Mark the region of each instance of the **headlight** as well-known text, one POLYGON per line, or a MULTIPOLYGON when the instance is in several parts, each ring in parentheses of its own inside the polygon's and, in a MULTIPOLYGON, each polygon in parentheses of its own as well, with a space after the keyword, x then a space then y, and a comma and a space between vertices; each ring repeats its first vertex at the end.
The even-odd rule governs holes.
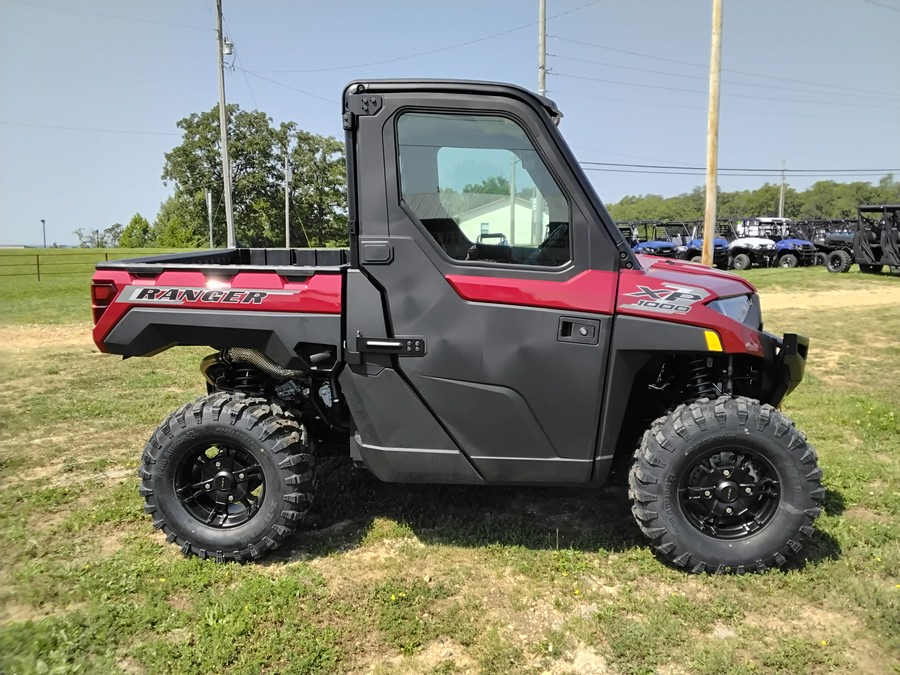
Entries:
POLYGON ((687 251, 687 246, 681 245, 675 247, 675 251, 679 253, 683 253, 683 252, 687 251))
POLYGON ((749 313, 752 306, 751 296, 747 295, 721 299, 707 303, 707 306, 712 309, 740 323, 744 323, 749 313))

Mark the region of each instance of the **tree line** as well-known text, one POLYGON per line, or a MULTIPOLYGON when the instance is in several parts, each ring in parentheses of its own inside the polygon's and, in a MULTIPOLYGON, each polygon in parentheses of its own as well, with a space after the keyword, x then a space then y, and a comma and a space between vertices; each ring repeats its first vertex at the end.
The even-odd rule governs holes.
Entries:
MULTIPOLYGON (((347 246, 346 177, 344 147, 339 140, 306 132, 290 121, 274 127, 272 119, 259 110, 243 111, 234 103, 227 107, 229 146, 232 169, 235 233, 238 246, 284 246, 285 237, 285 182, 288 193, 291 244, 296 247, 347 246)), ((174 187, 172 195, 163 202, 153 222, 136 213, 127 226, 117 223, 105 229, 75 231, 81 247, 139 247, 187 248, 208 246, 210 241, 206 193, 211 192, 213 244, 217 247, 225 246, 226 238, 218 107, 188 116, 176 124, 183 132, 182 142, 165 155, 161 179, 174 187)), ((900 183, 888 174, 877 183, 820 181, 803 191, 785 187, 785 216, 794 219, 853 218, 859 203, 900 203, 900 183)), ((702 220, 705 208, 705 188, 697 187, 689 193, 666 198, 655 194, 628 196, 606 206, 615 220, 702 220)), ((776 215, 780 186, 767 183, 755 190, 718 193, 717 215, 722 218, 776 215)), ((467 184, 462 191, 507 194, 510 188, 507 178, 493 177, 476 184, 467 184)))
MULTIPOLYGON (((236 240, 239 246, 283 246, 285 239, 285 185, 287 181, 291 243, 293 247, 347 246, 346 177, 343 143, 332 137, 321 136, 300 129, 291 121, 276 127, 265 113, 258 111, 242 111, 236 103, 227 106, 229 146, 233 187, 232 196, 236 240)), ((127 225, 115 224, 106 229, 78 230, 74 233, 83 247, 164 247, 187 248, 208 246, 210 240, 206 193, 211 192, 213 244, 219 248, 226 244, 226 223, 220 151, 219 115, 217 107, 209 111, 188 116, 176 124, 184 132, 182 142, 165 155, 161 180, 174 186, 173 195, 163 202, 152 224, 140 214, 136 214, 127 225)))
MULTIPOLYGON (((900 204, 900 183, 891 175, 886 175, 875 185, 865 182, 840 183, 830 180, 818 181, 802 192, 786 186, 785 193, 784 216, 794 220, 855 218, 858 204, 900 204)), ((705 210, 705 187, 697 187, 690 192, 668 198, 653 194, 625 197, 607 207, 613 218, 620 221, 628 220, 693 221, 703 219, 705 210)), ((717 198, 717 217, 731 219, 758 216, 777 216, 781 185, 767 183, 758 189, 731 192, 719 191, 717 198)))

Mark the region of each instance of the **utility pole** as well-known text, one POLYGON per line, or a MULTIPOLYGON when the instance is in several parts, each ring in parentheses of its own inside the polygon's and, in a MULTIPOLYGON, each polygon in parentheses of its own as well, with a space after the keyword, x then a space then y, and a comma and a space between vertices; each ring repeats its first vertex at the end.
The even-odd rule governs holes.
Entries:
POLYGON ((46 234, 45 219, 41 219, 43 235, 43 248, 47 248, 46 239, 46 234))
POLYGON ((225 97, 224 66, 224 40, 222 24, 222 0, 216 0, 217 12, 217 37, 218 59, 219 101, 221 147, 225 209, 227 233, 226 247, 231 248, 236 247, 233 217, 232 194, 232 181, 230 160, 228 151, 227 120, 225 97))
POLYGON ((516 226, 516 163, 519 161, 514 154, 511 157, 511 169, 509 185, 510 219, 510 244, 515 246, 516 240, 515 232, 516 226))
POLYGON ((778 215, 779 219, 784 217, 785 187, 785 163, 783 159, 782 162, 781 184, 779 198, 778 215))
POLYGON ((212 191, 206 188, 205 193, 208 216, 209 236, 209 248, 214 249, 213 228, 212 191))
MULTIPOLYGON (((538 93, 542 96, 546 96, 546 0, 539 0, 539 56, 538 79, 538 93)), ((533 194, 532 204, 531 243, 536 246, 544 240, 543 223, 544 199, 535 186, 533 194)))
POLYGON ((284 188, 285 210, 285 247, 290 249, 290 206, 289 193, 291 177, 291 169, 289 162, 288 148, 285 144, 284 165, 284 188))
POLYGON ((715 235, 717 196, 718 129, 719 125, 719 90, 721 63, 722 0, 713 0, 712 35, 710 65, 708 126, 707 133, 707 172, 702 264, 712 267, 713 262, 713 242, 715 235))
POLYGON ((539 57, 538 80, 538 93, 542 96, 546 96, 546 0, 539 0, 539 57))

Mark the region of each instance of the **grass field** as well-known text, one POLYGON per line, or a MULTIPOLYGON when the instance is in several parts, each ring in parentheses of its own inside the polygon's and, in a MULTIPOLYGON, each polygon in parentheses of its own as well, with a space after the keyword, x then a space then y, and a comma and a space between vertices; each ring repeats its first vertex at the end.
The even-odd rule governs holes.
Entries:
POLYGON ((321 494, 312 524, 262 564, 222 566, 182 557, 144 517, 135 471, 142 446, 158 422, 178 404, 204 393, 197 367, 203 349, 171 350, 151 359, 122 360, 97 353, 90 339, 89 275, 0 279, 4 318, 0 333, 0 539, 4 552, 0 573, 0 673, 444 673, 710 673, 899 673, 900 664, 900 278, 828 274, 822 269, 756 270, 745 274, 759 285, 769 331, 796 330, 813 338, 806 382, 783 405, 816 446, 825 472, 826 506, 805 566, 759 575, 690 577, 662 565, 650 553, 630 517, 624 487, 588 490, 382 485, 341 456, 325 458, 321 494))

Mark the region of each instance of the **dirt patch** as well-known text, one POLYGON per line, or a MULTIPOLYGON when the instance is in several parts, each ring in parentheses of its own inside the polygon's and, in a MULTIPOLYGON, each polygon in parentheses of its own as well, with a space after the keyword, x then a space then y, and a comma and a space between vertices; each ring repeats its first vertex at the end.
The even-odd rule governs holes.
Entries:
POLYGON ((168 597, 166 601, 174 610, 184 612, 189 612, 193 610, 194 604, 189 593, 183 592, 176 592, 168 597))
POLYGON ((864 637, 865 629, 861 622, 854 616, 808 605, 801 607, 796 607, 789 618, 775 613, 770 615, 748 614, 743 623, 763 627, 769 635, 798 635, 807 639, 820 640, 824 649, 834 642, 843 643, 843 656, 852 664, 850 672, 866 675, 874 675, 886 672, 885 665, 896 663, 884 650, 864 637))
POLYGON ((433 671, 443 663, 450 662, 456 667, 452 672, 469 673, 477 672, 473 659, 468 656, 466 648, 456 643, 446 640, 441 640, 427 644, 417 654, 410 656, 399 655, 392 658, 384 659, 377 663, 352 672, 369 675, 379 675, 384 672, 392 675, 416 675, 433 671))
POLYGON ((0 353, 20 354, 39 349, 44 350, 49 348, 74 347, 82 347, 89 351, 96 351, 92 336, 92 327, 88 324, 76 324, 50 325, 32 324, 0 327, 0 353))
POLYGON ((31 605, 21 604, 14 601, 4 602, 0 609, 0 625, 7 625, 13 623, 23 623, 31 621, 36 621, 79 609, 85 606, 85 603, 72 603, 64 608, 55 608, 46 606, 39 608, 31 605))
POLYGON ((138 458, 136 450, 143 442, 136 439, 132 443, 122 440, 129 437, 129 432, 119 429, 100 430, 60 423, 56 428, 45 429, 42 437, 25 439, 8 437, 0 441, 0 454, 28 460, 26 466, 14 475, 0 475, 0 488, 16 483, 41 483, 47 486, 68 486, 92 481, 117 482, 134 476, 138 458), (98 460, 109 460, 109 465, 101 469, 92 468, 90 463, 98 460))
POLYGON ((869 306, 883 304, 891 301, 897 290, 889 288, 872 288, 870 289, 852 289, 831 291, 809 292, 760 291, 761 303, 764 317, 766 311, 785 309, 818 309, 869 306))
POLYGON ((605 675, 618 672, 610 668, 605 658, 579 643, 574 649, 570 657, 564 660, 556 662, 547 672, 551 675, 560 675, 573 673, 579 675, 605 675))
MULTIPOLYGON (((361 583, 377 582, 389 576, 392 571, 404 565, 403 561, 410 557, 405 554, 412 549, 425 550, 426 546, 416 539, 408 538, 384 539, 376 544, 350 550, 337 557, 332 556, 310 560, 310 566, 317 571, 339 592, 345 586, 355 586, 361 583)), ((416 569, 418 575, 424 577, 430 576, 421 563, 417 560, 416 569)), ((292 555, 289 562, 308 558, 306 554, 292 555)))
POLYGON ((892 524, 895 520, 891 516, 877 513, 863 507, 855 506, 845 510, 843 515, 849 518, 869 523, 888 524, 892 524))

